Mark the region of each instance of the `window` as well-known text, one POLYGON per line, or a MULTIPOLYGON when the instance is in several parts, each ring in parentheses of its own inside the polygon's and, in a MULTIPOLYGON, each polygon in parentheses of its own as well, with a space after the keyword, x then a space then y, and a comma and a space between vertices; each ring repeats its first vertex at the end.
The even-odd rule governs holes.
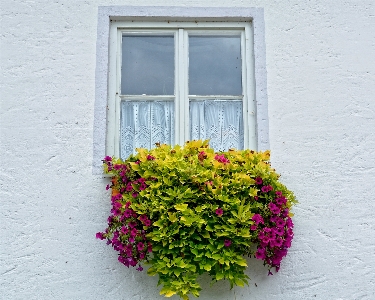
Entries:
MULTIPOLYGON (((230 148, 264 149, 268 147, 267 101, 265 87, 265 65, 261 64, 264 52, 258 60, 254 57, 265 41, 259 43, 259 30, 255 26, 259 9, 247 10, 248 15, 241 10, 235 9, 230 17, 229 9, 181 8, 113 7, 99 8, 97 60, 95 122, 94 129, 94 160, 109 155, 125 158, 137 147, 152 148, 156 142, 171 144, 182 144, 189 139, 210 139, 210 145, 216 150, 226 150, 230 148), (142 16, 146 13, 152 17, 142 16)), ((94 166, 98 175, 98 163, 94 161, 94 166)))

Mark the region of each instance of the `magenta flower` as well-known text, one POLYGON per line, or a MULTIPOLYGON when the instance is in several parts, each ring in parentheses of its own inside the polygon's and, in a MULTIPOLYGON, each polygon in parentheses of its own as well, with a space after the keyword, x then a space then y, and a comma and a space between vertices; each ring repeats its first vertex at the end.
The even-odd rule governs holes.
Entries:
POLYGON ((112 161, 112 157, 108 156, 107 155, 104 159, 104 161, 108 162, 112 161))
POLYGON ((203 151, 199 153, 198 156, 198 160, 201 161, 203 161, 206 157, 207 159, 207 156, 205 152, 203 151))
POLYGON ((281 197, 282 196, 282 192, 280 191, 276 191, 275 193, 277 197, 281 197))
POLYGON ((148 219, 144 221, 144 225, 148 227, 151 226, 151 221, 148 219))
POLYGON ((262 178, 258 177, 256 178, 255 179, 255 184, 260 185, 264 182, 263 181, 262 178))
POLYGON ((126 191, 129 192, 133 190, 133 187, 131 183, 129 182, 126 187, 126 191))
POLYGON ((138 193, 132 193, 132 197, 135 198, 138 196, 138 193))
POLYGON ((274 214, 278 214, 280 213, 280 209, 273 203, 271 202, 269 205, 269 207, 270 211, 274 214))
POLYGON ((263 186, 261 189, 262 192, 266 193, 272 190, 274 188, 270 185, 266 185, 268 186, 263 186))
POLYGON ((142 271, 143 269, 143 268, 140 264, 139 267, 135 270, 142 271))
POLYGON ((138 251, 142 251, 144 247, 144 244, 141 242, 140 241, 137 245, 137 247, 138 251))
POLYGON ((266 249, 262 247, 263 248, 257 248, 257 250, 255 254, 255 257, 258 259, 265 259, 266 257, 266 249))
POLYGON ((252 225, 250 226, 250 230, 256 231, 255 230, 257 229, 257 225, 252 225))
POLYGON ((102 240, 104 240, 105 239, 102 232, 98 232, 97 234, 96 232, 96 238, 102 240))
POLYGON ((130 218, 132 216, 132 212, 134 212, 130 209, 127 209, 125 210, 123 216, 124 214, 125 218, 130 218))
POLYGON ((230 240, 226 240, 225 239, 224 244, 225 247, 229 247, 230 246, 232 242, 230 240))
POLYGON ((284 228, 285 224, 285 221, 283 219, 279 218, 276 222, 276 226, 279 228, 284 228))
POLYGON ((289 228, 293 228, 294 226, 292 219, 289 217, 288 218, 286 221, 286 226, 289 228))
POLYGON ((261 215, 259 214, 254 214, 254 217, 253 215, 252 220, 258 225, 260 223, 264 224, 264 221, 261 215))
POLYGON ((224 164, 230 163, 230 161, 226 158, 225 157, 223 154, 221 155, 216 154, 214 158, 216 160, 224 164))
POLYGON ((217 210, 216 208, 215 214, 216 212, 217 216, 221 217, 223 214, 223 209, 222 208, 218 208, 217 210))
POLYGON ((282 205, 286 204, 287 201, 285 197, 281 196, 282 197, 276 198, 276 203, 281 206, 282 205))
POLYGON ((155 157, 151 155, 147 155, 147 160, 155 160, 155 157))

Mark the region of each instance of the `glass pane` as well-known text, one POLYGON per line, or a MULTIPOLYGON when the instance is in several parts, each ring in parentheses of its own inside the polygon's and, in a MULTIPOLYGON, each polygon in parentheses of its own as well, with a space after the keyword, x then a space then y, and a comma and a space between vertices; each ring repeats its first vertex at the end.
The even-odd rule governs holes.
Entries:
POLYGON ((242 101, 238 100, 218 101, 220 100, 206 100, 204 101, 190 101, 190 137, 192 140, 205 139, 210 139, 210 146, 217 151, 226 151, 231 148, 240 149, 244 148, 243 116, 242 101))
POLYGON ((150 149, 154 147, 156 142, 174 145, 174 105, 173 101, 123 101, 121 104, 121 122, 120 155, 122 159, 126 159, 131 153, 135 153, 135 148, 145 148, 150 149))
POLYGON ((241 49, 241 40, 240 35, 236 36, 189 36, 189 95, 242 95, 241 49))
POLYGON ((126 95, 174 95, 174 35, 164 36, 157 35, 153 36, 147 36, 141 35, 137 36, 131 35, 124 35, 122 38, 122 59, 121 82, 121 94, 126 95))

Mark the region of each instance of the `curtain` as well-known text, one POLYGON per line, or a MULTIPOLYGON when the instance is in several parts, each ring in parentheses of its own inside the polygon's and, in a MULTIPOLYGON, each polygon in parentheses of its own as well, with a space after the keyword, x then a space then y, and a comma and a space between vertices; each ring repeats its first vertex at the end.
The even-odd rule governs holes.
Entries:
POLYGON ((131 153, 135 153, 135 148, 145 148, 149 149, 155 147, 156 142, 174 145, 174 105, 173 101, 162 101, 158 102, 154 101, 123 101, 121 104, 121 126, 120 149, 120 155, 122 159, 126 159, 131 153))
POLYGON ((207 100, 203 101, 190 101, 190 137, 192 140, 205 139, 210 139, 210 146, 217 151, 226 151, 230 148, 243 149, 244 145, 243 118, 242 105, 242 101, 232 100, 225 101, 217 100, 207 100))

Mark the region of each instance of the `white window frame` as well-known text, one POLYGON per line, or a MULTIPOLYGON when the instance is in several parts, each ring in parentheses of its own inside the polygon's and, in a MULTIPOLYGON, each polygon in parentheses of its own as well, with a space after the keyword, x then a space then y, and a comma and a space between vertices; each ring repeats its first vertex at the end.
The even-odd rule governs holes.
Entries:
POLYGON ((94 125, 94 149, 93 174, 102 174, 101 160, 106 155, 119 157, 120 107, 121 99, 119 94, 120 88, 121 62, 121 41, 123 32, 136 31, 145 32, 146 27, 149 32, 155 31, 172 30, 179 33, 175 39, 175 46, 179 48, 179 53, 184 52, 183 57, 175 57, 175 119, 182 122, 175 122, 175 144, 183 144, 189 137, 189 96, 187 92, 188 81, 187 77, 188 57, 186 46, 189 32, 198 30, 202 33, 213 30, 241 30, 242 73, 244 128, 244 147, 257 150, 269 149, 265 54, 263 9, 255 8, 197 8, 175 7, 142 7, 115 6, 111 7, 99 7, 98 14, 98 29, 95 108, 94 125))

